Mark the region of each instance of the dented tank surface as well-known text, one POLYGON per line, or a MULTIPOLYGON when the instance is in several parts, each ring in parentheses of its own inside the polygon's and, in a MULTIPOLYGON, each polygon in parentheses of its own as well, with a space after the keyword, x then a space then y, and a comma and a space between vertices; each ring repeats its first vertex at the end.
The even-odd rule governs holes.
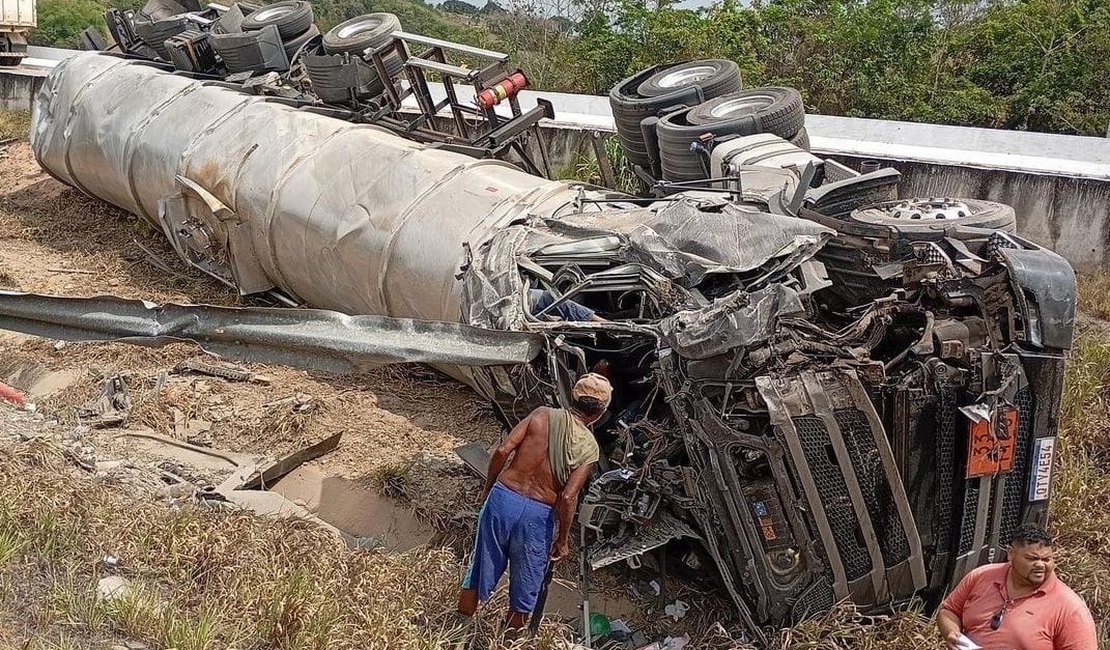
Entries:
MULTIPOLYGON (((887 169, 862 176, 813 157, 821 171, 738 164, 732 169, 741 191, 710 183, 700 190, 642 199, 545 180, 500 162, 477 159, 416 143, 374 126, 353 124, 217 84, 200 82, 115 57, 84 53, 57 66, 36 101, 31 145, 43 166, 61 180, 155 223, 187 261, 251 294, 277 288, 302 303, 348 313, 459 322, 488 330, 539 334, 543 351, 529 363, 444 367, 493 401, 509 421, 541 404, 566 403, 568 388, 582 371, 605 372, 616 388, 612 408, 595 429, 605 454, 578 516, 590 534, 585 556, 593 568, 663 552, 696 569, 714 565, 718 584, 753 631, 819 614, 843 598, 874 611, 921 596, 934 607, 945 588, 981 562, 997 558, 1020 521, 1045 521, 1064 355, 1072 340, 1075 278, 1063 259, 1013 234, 1003 206, 979 206, 973 218, 933 224, 901 218, 905 206, 854 220, 853 209, 896 198, 897 173, 887 169), (567 299, 593 310, 602 320, 575 322, 549 317, 567 299), (531 307, 532 290, 551 291, 557 303, 540 311, 531 307)), ((0 294, 0 326, 44 332, 50 311, 37 306, 35 326, 17 301, 0 294)), ((70 313, 66 332, 79 337, 80 318, 70 313)), ((112 328, 101 313, 96 336, 112 328)))

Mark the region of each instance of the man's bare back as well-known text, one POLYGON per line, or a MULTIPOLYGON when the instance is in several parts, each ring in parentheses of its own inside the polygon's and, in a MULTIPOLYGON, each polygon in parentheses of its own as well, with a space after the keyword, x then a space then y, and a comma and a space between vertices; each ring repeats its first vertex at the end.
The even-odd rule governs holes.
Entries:
POLYGON ((500 482, 519 494, 550 505, 555 505, 561 489, 556 483, 549 459, 549 409, 542 407, 535 410, 526 418, 527 426, 524 438, 517 448, 508 465, 499 478, 500 482))

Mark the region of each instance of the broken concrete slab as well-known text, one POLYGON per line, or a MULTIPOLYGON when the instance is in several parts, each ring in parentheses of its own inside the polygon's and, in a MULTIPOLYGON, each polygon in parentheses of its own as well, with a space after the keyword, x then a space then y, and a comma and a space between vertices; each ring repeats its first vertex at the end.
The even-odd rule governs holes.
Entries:
POLYGON ((297 518, 311 522, 332 533, 350 545, 354 546, 354 540, 339 529, 316 516, 309 510, 274 492, 251 490, 232 490, 224 492, 210 492, 202 493, 201 498, 202 503, 215 506, 227 504, 240 509, 249 511, 260 516, 284 519, 297 518))

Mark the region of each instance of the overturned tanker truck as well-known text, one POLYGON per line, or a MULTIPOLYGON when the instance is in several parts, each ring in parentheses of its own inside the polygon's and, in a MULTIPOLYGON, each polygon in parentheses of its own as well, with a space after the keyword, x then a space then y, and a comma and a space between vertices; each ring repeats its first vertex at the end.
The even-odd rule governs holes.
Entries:
MULTIPOLYGON (((1023 521, 1045 522, 1066 350, 1072 342, 1076 280, 1065 260, 1017 235, 1010 207, 973 199, 899 198, 897 172, 886 168, 863 174, 809 152, 799 97, 793 89, 742 89, 735 66, 718 60, 659 66, 623 81, 610 95, 620 140, 642 186, 639 193, 547 179, 522 142, 552 107, 521 111, 516 91, 528 82, 502 55, 399 32, 389 16, 372 15, 303 39, 290 54, 264 47, 305 3, 291 2, 255 20, 255 35, 213 8, 169 18, 190 28, 161 43, 128 41, 138 16, 114 17, 122 54, 85 53, 61 62, 46 81, 34 107, 32 146, 39 161, 56 179, 138 215, 164 234, 184 259, 250 296, 273 295, 290 304, 404 322, 434 321, 527 338, 527 354, 469 362, 423 350, 420 354, 491 400, 508 422, 541 404, 565 403, 574 377, 601 364, 616 386, 610 416, 596 428, 604 458, 580 509, 590 567, 665 555, 712 576, 753 631, 819 614, 844 599, 871 611, 920 597, 929 605, 974 565, 1001 557, 1010 532, 1023 521), (221 57, 204 46, 229 35, 254 46, 257 56, 221 57), (587 307, 599 318, 581 321, 556 317, 566 300, 587 307), (448 50, 493 60, 486 67, 450 64, 448 50), (344 92, 315 94, 322 68, 344 92), (443 79, 446 99, 435 100, 427 78, 443 79), (236 73, 224 60, 256 61, 236 73), (536 290, 554 303, 535 309, 536 290), (472 84, 475 104, 458 98, 472 84)), ((52 317, 19 315, 11 294, 0 300, 0 326, 34 329, 52 317)), ((60 332, 79 338, 83 316, 70 311, 60 332)), ((170 325, 204 323, 199 306, 170 325)), ((423 343, 414 339, 393 350, 401 360, 423 343)), ((166 331, 129 332, 132 342, 166 331)))

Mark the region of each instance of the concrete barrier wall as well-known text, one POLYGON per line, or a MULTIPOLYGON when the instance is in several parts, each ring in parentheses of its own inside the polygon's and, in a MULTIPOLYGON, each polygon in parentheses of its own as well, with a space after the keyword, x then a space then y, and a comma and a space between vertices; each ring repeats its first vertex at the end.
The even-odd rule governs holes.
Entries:
MULTIPOLYGON (((1012 205, 1016 211, 1020 234, 1062 255, 1080 272, 1092 272, 1110 269, 1110 180, 921 162, 885 157, 867 156, 902 173, 901 196, 944 196, 985 199, 1012 205)), ((594 155, 589 136, 590 130, 563 126, 548 126, 541 130, 550 155, 552 168, 558 171, 570 171, 577 162, 591 159, 594 155)), ((815 148, 815 153, 833 158, 856 170, 864 158, 840 155, 815 148)), ((601 129, 603 136, 611 135, 607 130, 601 129)))
MULTIPOLYGON (((1107 253, 1110 249, 1110 181, 1023 173, 999 170, 946 166, 884 159, 884 165, 898 169, 902 174, 901 196, 954 196, 978 198, 1009 204, 1015 208, 1019 234, 1053 250, 1067 259, 1077 271, 1088 272, 1110 269, 1107 253)), ((860 159, 836 156, 846 165, 858 168, 860 159)))
POLYGON ((0 110, 23 111, 29 111, 33 97, 41 86, 46 75, 41 72, 24 71, 17 68, 8 71, 0 67, 0 110))

